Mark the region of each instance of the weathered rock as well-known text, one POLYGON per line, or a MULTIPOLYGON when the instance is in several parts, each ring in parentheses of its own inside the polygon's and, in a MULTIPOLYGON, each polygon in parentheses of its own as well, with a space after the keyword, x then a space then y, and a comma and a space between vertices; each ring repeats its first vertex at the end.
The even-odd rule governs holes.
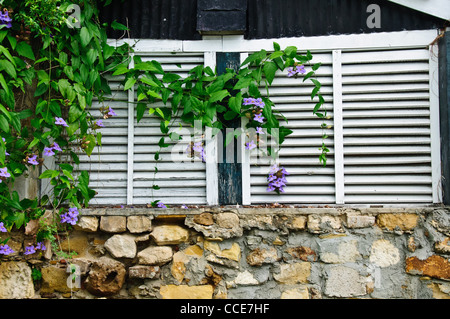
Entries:
POLYGON ((440 210, 442 209, 434 211, 433 212, 430 216, 430 224, 438 231, 444 234, 448 237, 450 237, 450 214, 448 210, 440 210))
POLYGON ((287 228, 293 230, 297 231, 298 230, 302 230, 306 229, 307 216, 294 216, 291 220, 287 222, 287 228))
POLYGON ((160 293, 163 299, 212 299, 214 288, 213 286, 209 285, 190 286, 184 285, 168 285, 160 287, 160 293))
POLYGON ((339 238, 331 238, 333 239, 326 240, 320 243, 321 250, 320 254, 320 258, 323 262, 328 263, 340 263, 355 262, 362 257, 361 256, 358 250, 357 245, 358 244, 356 240, 348 240, 346 239, 342 240, 339 238))
POLYGON ((446 237, 443 241, 437 242, 435 244, 434 248, 436 252, 443 254, 450 254, 450 237, 446 237))
POLYGON ((291 258, 284 257, 285 260, 294 259, 299 259, 303 261, 309 261, 307 262, 317 261, 317 255, 315 251, 308 247, 300 246, 296 247, 287 248, 285 251, 291 258))
POLYGON ((183 243, 189 240, 189 231, 181 226, 175 225, 162 225, 154 227, 153 232, 152 230, 151 236, 154 240, 157 245, 175 245, 183 243))
MULTIPOLYGON (((196 216, 187 216, 184 222, 186 226, 193 228, 197 231, 201 233, 207 238, 211 239, 218 238, 225 239, 242 236, 243 230, 240 225, 239 218, 236 214, 232 213, 220 213, 218 214, 214 214, 213 217, 215 219, 215 223, 208 225, 200 224, 195 222, 196 216)), ((210 222, 205 222, 208 224, 210 222)))
POLYGON ((381 214, 377 215, 377 224, 380 228, 385 229, 391 231, 397 230, 404 231, 410 231, 414 229, 417 225, 418 221, 418 214, 402 213, 393 214, 389 213, 384 213, 386 214, 381 214))
POLYGON ((80 257, 84 257, 88 255, 89 242, 88 239, 83 232, 81 232, 77 231, 72 233, 65 239, 61 242, 60 246, 61 250, 69 254, 71 254, 75 253, 75 255, 73 256, 80 257))
POLYGON ((159 277, 160 273, 160 268, 161 267, 157 266, 136 265, 129 268, 129 277, 131 278, 146 279, 154 279, 159 277))
POLYGON ((183 252, 177 252, 173 255, 173 259, 171 269, 171 273, 174 278, 180 283, 183 281, 186 271, 186 264, 189 260, 189 257, 183 252))
POLYGON ((91 216, 81 216, 79 219, 78 223, 74 226, 75 229, 87 232, 96 232, 99 226, 99 221, 97 217, 91 216))
POLYGON ((216 215, 215 216, 215 221, 219 227, 229 229, 233 229, 239 227, 239 223, 240 223, 238 215, 234 213, 230 213, 224 212, 225 213, 220 213, 216 215))
POLYGON ((342 222, 339 216, 325 215, 308 215, 307 227, 309 232, 314 233, 338 232, 342 232, 343 230, 342 226, 342 222))
POLYGON ((127 219, 127 228, 130 233, 140 233, 147 232, 152 230, 152 220, 150 217, 146 216, 128 216, 127 219))
POLYGON ((266 249, 258 248, 257 248, 253 250, 248 254, 246 259, 248 264, 252 266, 260 266, 265 263, 273 263, 281 259, 278 256, 277 250, 273 247, 271 247, 266 249))
POLYGON ((347 216, 346 222, 346 226, 349 228, 359 228, 372 227, 375 223, 375 218, 376 217, 367 215, 349 214, 349 213, 345 216, 347 216))
POLYGON ((198 215, 195 215, 193 221, 194 219, 194 222, 201 225, 208 226, 213 225, 214 223, 213 215, 210 213, 209 213, 205 212, 207 213, 202 213, 198 215))
POLYGON ((17 262, 12 261, 8 262, 0 262, 0 299, 26 299, 34 297, 34 286, 31 275, 31 268, 24 262, 17 262))
POLYGON ((125 232, 126 230, 126 224, 127 218, 124 216, 102 216, 100 220, 100 230, 111 233, 118 233, 125 232))
POLYGON ((263 230, 272 230, 276 228, 274 225, 273 216, 271 215, 252 214, 248 214, 248 215, 241 216, 241 220, 240 222, 241 226, 245 229, 250 229, 255 228, 263 230))
POLYGON ((254 276, 247 270, 243 272, 239 272, 235 279, 231 281, 227 281, 226 284, 227 288, 231 288, 237 286, 259 285, 259 281, 254 278, 254 276))
POLYGON ((284 264, 280 265, 280 273, 273 273, 273 277, 278 283, 285 284, 307 283, 311 272, 311 264, 308 262, 299 262, 295 263, 289 264, 284 264))
POLYGON ((331 297, 351 297, 362 296, 367 293, 366 289, 368 280, 367 278, 360 275, 358 271, 352 268, 340 265, 331 268, 328 272, 328 277, 326 281, 325 288, 325 294, 331 297))
POLYGON ((370 262, 382 268, 383 268, 397 264, 400 260, 400 253, 398 249, 390 241, 383 239, 373 242, 371 249, 370 262))
POLYGON ((67 272, 67 268, 62 268, 55 266, 49 266, 41 269, 42 277, 42 283, 40 291, 42 293, 51 293, 55 292, 66 293, 78 290, 75 284, 70 284, 69 272, 67 272))
POLYGON ((204 243, 204 249, 209 251, 211 252, 218 257, 223 258, 229 259, 235 261, 240 261, 241 255, 241 251, 240 247, 237 243, 233 243, 229 249, 223 249, 223 251, 216 242, 206 241, 204 243))
POLYGON ((442 257, 437 255, 433 255, 424 260, 421 260, 416 257, 410 257, 406 259, 406 272, 410 274, 427 276, 444 280, 450 280, 450 262, 446 259, 442 257))
POLYGON ((139 264, 148 265, 162 265, 167 263, 171 261, 173 257, 173 252, 171 247, 165 246, 159 246, 155 247, 151 246, 139 252, 137 256, 139 260, 139 264))
POLYGON ((309 299, 309 295, 308 288, 305 286, 302 287, 290 289, 283 291, 282 296, 281 294, 281 299, 309 299))
POLYGON ((136 256, 137 248, 134 238, 134 236, 125 234, 126 235, 122 235, 116 234, 111 237, 106 241, 104 246, 108 251, 114 258, 133 258, 136 256))
POLYGON ((96 296, 111 296, 117 294, 122 288, 125 281, 126 272, 126 268, 122 263, 112 259, 105 257, 101 257, 100 259, 93 262, 90 269, 89 275, 86 281, 86 289, 92 294, 96 296))

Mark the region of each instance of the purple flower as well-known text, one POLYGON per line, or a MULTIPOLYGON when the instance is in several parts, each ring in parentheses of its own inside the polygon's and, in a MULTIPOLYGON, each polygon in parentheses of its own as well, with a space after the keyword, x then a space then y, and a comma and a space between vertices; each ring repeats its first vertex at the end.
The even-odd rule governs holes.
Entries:
POLYGON ((267 179, 269 183, 268 184, 267 192, 273 191, 275 191, 284 193, 286 191, 282 188, 285 187, 287 183, 287 180, 285 176, 289 174, 284 167, 280 167, 276 164, 270 168, 269 175, 267 179))
POLYGON ((0 254, 7 255, 12 254, 10 253, 14 253, 14 252, 7 244, 3 244, 1 245, 0 246, 0 254))
POLYGON ((274 191, 275 189, 272 184, 269 184, 267 189, 265 190, 268 192, 274 191))
POLYGON ((0 11, 0 25, 6 25, 6 28, 11 28, 12 26, 11 22, 12 20, 9 16, 9 14, 7 10, 5 10, 3 15, 0 11))
POLYGON ((265 105, 265 104, 262 100, 262 98, 259 98, 255 99, 253 104, 256 106, 260 107, 264 107, 265 105))
POLYGON ((167 208, 165 204, 161 202, 158 202, 157 205, 157 207, 162 208, 167 208))
POLYGON ((108 107, 108 113, 107 114, 111 116, 117 116, 117 115, 111 107, 108 107))
POLYGON ((46 250, 46 247, 43 242, 38 242, 35 248, 37 250, 46 250))
POLYGON ((261 113, 257 114, 256 114, 253 119, 255 121, 260 122, 258 123, 263 123, 264 119, 264 118, 261 113))
POLYGON ((199 153, 203 151, 203 149, 202 142, 197 142, 195 143, 194 144, 193 149, 195 152, 199 152, 199 153))
POLYGON ((0 222, 0 232, 7 232, 7 230, 4 226, 4 223, 2 222, 0 222))
POLYGON ((276 180, 276 181, 272 183, 273 186, 277 188, 279 188, 285 186, 285 183, 283 182, 279 179, 276 180))
POLYGON ((11 176, 9 172, 8 174, 7 167, 3 167, 5 168, 0 168, 0 177, 4 177, 7 178, 11 176))
MULTIPOLYGON (((3 142, 5 143, 5 148, 6 146, 6 142, 5 138, 2 137, 3 142)), ((9 156, 10 155, 8 152, 7 153, 5 149, 5 156, 9 156)))
POLYGON ((37 159, 37 155, 32 155, 34 156, 28 157, 28 163, 34 165, 39 165, 39 164, 36 159, 37 159))
POLYGON ((181 207, 183 209, 188 209, 188 205, 187 207, 184 203, 181 207))
POLYGON ((79 213, 77 208, 75 207, 71 207, 67 213, 60 215, 61 219, 61 223, 67 223, 73 225, 75 225, 77 222, 79 213))
POLYGON ((52 149, 58 151, 62 151, 62 150, 59 145, 55 142, 54 141, 52 149))
POLYGON ((243 105, 252 105, 254 100, 253 98, 244 98, 243 101, 243 105))
POLYGON ((100 127, 104 127, 104 125, 102 121, 103 120, 98 120, 93 124, 96 126, 100 127))
POLYGON ((253 140, 251 141, 246 143, 246 149, 250 150, 256 148, 256 145, 254 141, 253 140))
POLYGON ((59 117, 55 117, 55 121, 56 119, 55 123, 56 125, 60 125, 66 127, 68 127, 67 123, 64 121, 65 120, 59 117))
POLYGON ((24 255, 28 255, 36 253, 35 247, 31 245, 32 246, 29 246, 25 247, 25 250, 24 255))
POLYGON ((46 156, 52 156, 56 154, 53 152, 53 148, 45 147, 44 150, 43 154, 46 156))
POLYGON ((294 76, 298 74, 302 74, 306 73, 306 71, 304 65, 297 65, 295 68, 293 67, 288 68, 288 77, 290 77, 294 76))
POLYGON ((262 129, 262 127, 257 127, 256 129, 256 133, 261 134, 265 134, 262 129))

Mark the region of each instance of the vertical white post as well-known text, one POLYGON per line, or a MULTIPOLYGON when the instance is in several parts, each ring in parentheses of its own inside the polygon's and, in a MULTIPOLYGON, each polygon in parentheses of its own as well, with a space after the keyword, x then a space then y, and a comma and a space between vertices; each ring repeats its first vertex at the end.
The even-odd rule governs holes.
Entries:
MULTIPOLYGON (((213 137, 212 134, 212 130, 208 130, 205 135, 205 144, 206 166, 206 197, 208 205, 218 205, 219 201, 218 187, 218 146, 217 135, 213 137)), ((216 53, 211 51, 204 52, 204 67, 210 66, 214 71, 216 64, 216 53)))
MULTIPOLYGON (((127 205, 133 205, 133 183, 134 161, 134 117, 135 119, 134 94, 135 96, 134 88, 131 88, 128 92, 128 139, 127 141, 128 145, 127 156, 127 205)), ((131 54, 131 60, 129 65, 129 69, 134 68, 134 54, 131 54)))
POLYGON ((333 50, 333 94, 334 134, 334 145, 335 153, 334 157, 335 163, 335 194, 336 204, 344 204, 345 200, 344 185, 344 154, 343 131, 343 112, 342 89, 342 65, 341 61, 342 53, 340 50, 333 50))
POLYGON ((441 171, 441 160, 440 137, 439 102, 439 80, 438 57, 438 45, 433 45, 429 47, 429 83, 430 105, 430 123, 431 153, 432 183, 432 187, 433 203, 442 203, 441 171))
MULTIPOLYGON (((242 173, 242 205, 251 205, 251 185, 250 162, 250 151, 245 149, 245 127, 249 120, 245 117, 241 117, 241 126, 244 132, 241 136, 241 145, 240 145, 242 157, 241 161, 242 173)), ((248 53, 241 53, 240 57, 241 63, 248 57, 248 53)))

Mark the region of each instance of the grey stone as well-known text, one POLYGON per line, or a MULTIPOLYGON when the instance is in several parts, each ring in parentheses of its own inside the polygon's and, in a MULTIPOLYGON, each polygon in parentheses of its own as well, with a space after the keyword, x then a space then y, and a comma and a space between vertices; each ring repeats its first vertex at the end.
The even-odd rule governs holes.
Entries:
POLYGON ((126 230, 126 217, 124 216, 102 216, 100 220, 100 229, 103 231, 111 233, 118 233, 125 232, 126 230))
POLYGON ((127 229, 128 229, 130 233, 141 233, 149 231, 153 230, 152 229, 152 218, 151 218, 147 216, 131 216, 127 217, 127 229))
POLYGON ((105 243, 105 247, 111 255, 115 258, 133 258, 136 256, 137 248, 135 241, 134 236, 129 235, 125 234, 126 235, 121 235, 117 234, 109 238, 105 243))
POLYGON ((331 297, 351 297, 362 296, 367 293, 366 288, 367 278, 360 275, 358 270, 344 266, 340 265, 329 268, 327 273, 328 277, 325 284, 325 289, 324 293, 331 297))
POLYGON ((139 264, 148 265, 162 265, 167 263, 171 261, 173 257, 173 252, 171 247, 165 246, 160 246, 154 247, 152 246, 140 251, 137 255, 139 259, 139 264))
POLYGON ((0 263, 0 299, 21 299, 32 298, 34 295, 34 286, 31 275, 31 269, 26 262, 16 262, 12 261, 10 262, 4 262, 0 263))

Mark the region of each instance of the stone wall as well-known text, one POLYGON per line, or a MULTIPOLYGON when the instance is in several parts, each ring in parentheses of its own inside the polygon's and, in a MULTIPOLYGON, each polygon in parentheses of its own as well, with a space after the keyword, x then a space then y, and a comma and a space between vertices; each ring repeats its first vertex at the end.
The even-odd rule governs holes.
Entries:
POLYGON ((450 213, 446 208, 304 208, 226 208, 162 209, 112 208, 84 210, 78 224, 67 238, 62 235, 58 238, 62 250, 76 252, 77 256, 68 261, 56 256, 48 244, 46 252, 23 256, 24 247, 34 240, 34 225, 28 224, 25 232, 13 232, 8 243, 17 253, 0 258, 0 298, 84 298, 165 299, 188 298, 215 299, 330 299, 338 298, 415 299, 450 299, 450 213), (31 273, 34 268, 40 270, 43 279, 33 281, 31 273))

